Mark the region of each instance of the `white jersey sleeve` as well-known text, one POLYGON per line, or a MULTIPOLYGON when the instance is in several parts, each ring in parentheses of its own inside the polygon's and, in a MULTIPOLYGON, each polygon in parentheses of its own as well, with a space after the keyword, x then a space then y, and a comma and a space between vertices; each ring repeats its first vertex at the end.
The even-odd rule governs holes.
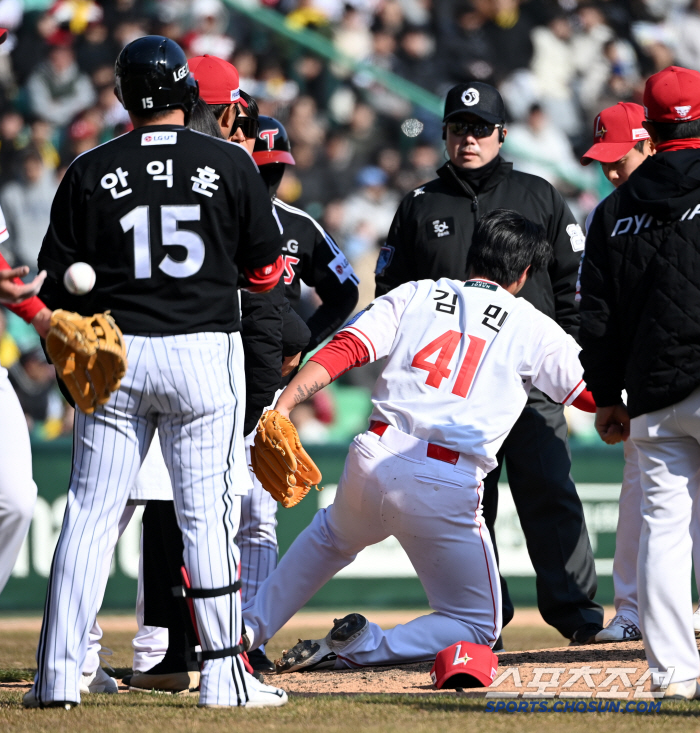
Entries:
POLYGON ((0 211, 0 243, 4 242, 9 238, 9 234, 4 215, 1 208, 0 211))
POLYGON ((415 294, 418 286, 417 282, 408 282, 394 289, 387 294, 376 299, 357 315, 341 330, 352 334, 361 340, 368 350, 370 363, 389 355, 397 333, 402 316, 411 300, 415 294))
POLYGON ((579 359, 580 348, 576 341, 551 319, 533 308, 533 320, 531 337, 528 342, 519 371, 521 377, 532 380, 532 384, 558 403, 570 405, 586 387, 583 378, 583 368, 579 359))

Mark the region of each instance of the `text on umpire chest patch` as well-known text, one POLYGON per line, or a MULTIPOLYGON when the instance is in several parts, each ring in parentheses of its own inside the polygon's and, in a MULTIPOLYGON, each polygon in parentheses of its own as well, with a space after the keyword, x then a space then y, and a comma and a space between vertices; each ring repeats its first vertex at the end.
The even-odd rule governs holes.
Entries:
POLYGON ((447 217, 430 220, 426 224, 427 239, 432 239, 441 238, 453 235, 455 232, 454 221, 454 217, 447 217))

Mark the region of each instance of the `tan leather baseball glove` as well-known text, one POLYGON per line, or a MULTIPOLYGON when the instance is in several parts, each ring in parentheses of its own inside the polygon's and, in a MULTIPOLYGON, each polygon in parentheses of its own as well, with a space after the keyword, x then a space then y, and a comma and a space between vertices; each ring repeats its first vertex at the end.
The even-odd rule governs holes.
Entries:
POLYGON ((264 413, 259 422, 251 453, 252 470, 265 489, 286 508, 293 507, 303 499, 313 486, 318 484, 322 479, 321 473, 301 444, 296 428, 288 419, 275 410, 269 410, 264 413))
POLYGON ((92 414, 96 407, 107 402, 112 392, 119 388, 121 379, 125 374, 127 367, 126 351, 122 334, 109 312, 85 316, 60 309, 53 312, 50 323, 50 329, 46 339, 46 350, 57 371, 79 408, 86 414, 92 414))

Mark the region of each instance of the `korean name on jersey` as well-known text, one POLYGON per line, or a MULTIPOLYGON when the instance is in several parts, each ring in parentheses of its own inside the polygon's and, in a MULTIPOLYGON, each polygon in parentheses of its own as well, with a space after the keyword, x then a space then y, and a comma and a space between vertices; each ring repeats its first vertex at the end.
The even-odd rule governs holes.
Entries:
POLYGON ((473 457, 476 465, 486 473, 497 465, 496 454, 525 406, 531 384, 536 386, 557 402, 570 405, 585 388, 578 356, 581 347, 552 320, 523 299, 515 297, 502 288, 485 280, 462 281, 442 279, 406 283, 377 299, 343 329, 363 341, 372 360, 388 357, 372 394, 373 410, 371 419, 384 421, 404 432, 473 457))

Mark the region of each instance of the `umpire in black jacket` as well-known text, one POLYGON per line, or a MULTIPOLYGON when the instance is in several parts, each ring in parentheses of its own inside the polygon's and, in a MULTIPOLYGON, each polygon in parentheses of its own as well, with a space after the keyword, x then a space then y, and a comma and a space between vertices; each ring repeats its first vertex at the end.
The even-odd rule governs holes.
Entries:
POLYGON ((584 377, 597 403, 596 428, 605 442, 615 443, 629 435, 638 451, 642 490, 642 523, 637 570, 640 621, 648 663, 670 682, 663 697, 700 698, 700 662, 694 637, 691 592, 692 538, 700 535, 699 489, 700 463, 700 209, 700 72, 671 66, 648 78, 643 96, 647 119, 644 125, 656 147, 656 155, 645 160, 618 189, 598 207, 591 223, 582 273, 581 336, 584 377), (628 394, 627 408, 622 402, 623 388, 628 394))
MULTIPOLYGON (((543 227, 554 250, 554 258, 548 270, 531 276, 520 294, 577 339, 579 320, 575 299, 577 271, 585 241, 583 233, 560 194, 544 179, 516 171, 498 155, 506 134, 504 105, 498 90, 487 84, 476 82, 454 86, 446 97, 443 135, 450 160, 437 171, 439 177, 409 193, 401 202, 376 268, 377 297, 406 281, 441 277, 466 278, 466 260, 476 222, 482 215, 499 208, 515 210, 543 227)), ((499 465, 485 480, 484 515, 495 545, 494 523, 497 511, 499 477, 505 460, 512 494, 537 578, 538 607, 544 619, 566 637, 582 643, 588 641, 602 628, 603 610, 593 599, 598 585, 594 561, 580 501, 570 474, 571 460, 562 405, 556 405, 533 388, 526 408, 506 440, 499 456, 499 465)), ((504 626, 513 618, 513 606, 502 578, 504 626)))

